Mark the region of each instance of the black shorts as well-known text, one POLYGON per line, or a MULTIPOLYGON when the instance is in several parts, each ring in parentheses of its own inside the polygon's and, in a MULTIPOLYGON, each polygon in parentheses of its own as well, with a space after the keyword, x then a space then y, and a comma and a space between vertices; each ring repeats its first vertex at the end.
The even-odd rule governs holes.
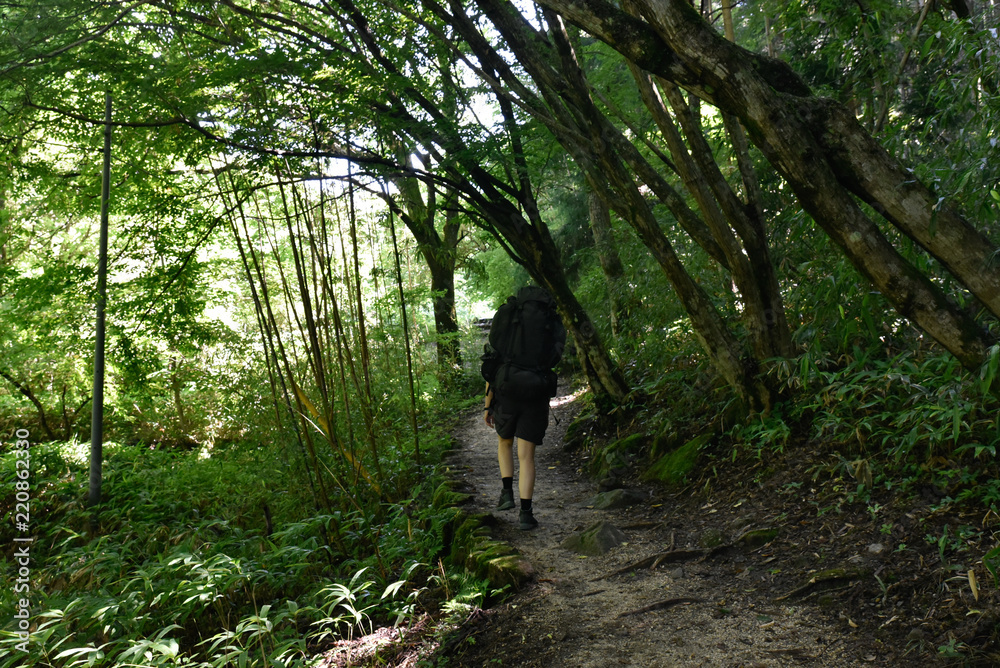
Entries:
POLYGON ((498 436, 504 439, 519 438, 537 445, 542 443, 548 425, 549 409, 549 398, 530 401, 519 401, 513 398, 494 395, 493 412, 495 428, 498 436))

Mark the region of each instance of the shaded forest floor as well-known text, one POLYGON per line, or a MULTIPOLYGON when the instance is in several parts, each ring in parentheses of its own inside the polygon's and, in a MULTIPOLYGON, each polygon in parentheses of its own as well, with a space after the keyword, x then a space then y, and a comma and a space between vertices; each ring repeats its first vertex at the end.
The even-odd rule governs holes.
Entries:
POLYGON ((589 449, 567 450, 564 433, 579 409, 570 395, 553 399, 553 418, 545 443, 538 449, 535 514, 541 525, 530 533, 517 530, 517 511, 494 511, 499 488, 494 435, 477 412, 463 419, 449 463, 462 491, 471 495, 465 511, 493 514, 493 538, 510 543, 533 567, 528 584, 497 607, 477 611, 420 665, 479 668, 486 665, 594 668, 612 666, 870 666, 1000 665, 997 640, 1000 594, 980 559, 990 547, 989 514, 956 511, 943 500, 946 491, 932 488, 877 494, 859 504, 849 493, 858 486, 833 453, 805 443, 782 455, 747 462, 718 458, 704 468, 705 476, 680 490, 639 482, 634 471, 623 476, 624 486, 637 493, 635 504, 616 510, 596 510, 588 504, 600 489, 587 474, 589 449), (622 530, 626 541, 600 556, 585 557, 560 546, 566 538, 602 520, 622 530))

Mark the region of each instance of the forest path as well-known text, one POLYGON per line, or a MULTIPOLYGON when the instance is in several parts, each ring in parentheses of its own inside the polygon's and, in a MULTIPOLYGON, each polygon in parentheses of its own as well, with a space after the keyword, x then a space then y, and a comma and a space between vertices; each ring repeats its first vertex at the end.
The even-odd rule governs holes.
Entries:
POLYGON ((455 476, 474 497, 465 508, 471 512, 491 512, 500 519, 492 537, 509 543, 531 563, 536 577, 503 604, 474 616, 459 632, 460 641, 448 643, 446 665, 480 668, 487 665, 591 668, 679 666, 845 666, 906 665, 878 646, 849 619, 800 601, 774 602, 775 597, 792 589, 787 579, 776 582, 771 548, 733 547, 706 559, 693 558, 619 575, 610 574, 657 553, 698 547, 705 536, 718 536, 729 543, 748 529, 765 527, 773 517, 749 500, 706 502, 702 494, 671 495, 653 487, 629 485, 645 499, 627 509, 606 511, 585 507, 584 502, 598 494, 598 485, 582 472, 580 456, 564 450, 565 431, 577 412, 572 396, 556 396, 545 442, 536 452, 537 477, 534 506, 540 525, 534 532, 517 529, 517 510, 495 511, 500 488, 494 432, 484 424, 479 411, 464 418, 456 434, 457 445, 449 460, 455 476), (628 541, 597 557, 584 557, 560 546, 565 538, 604 519, 625 532, 628 541))

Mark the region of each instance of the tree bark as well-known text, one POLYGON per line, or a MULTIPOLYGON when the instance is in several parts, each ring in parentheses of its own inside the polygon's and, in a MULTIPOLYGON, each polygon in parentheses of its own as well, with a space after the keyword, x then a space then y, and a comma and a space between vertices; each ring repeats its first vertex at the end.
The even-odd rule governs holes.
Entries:
MULTIPOLYGON (((553 294, 568 331, 575 339, 581 358, 587 360, 588 379, 599 402, 622 403, 629 390, 624 378, 609 356, 587 315, 568 287, 558 251, 537 211, 530 189, 529 175, 523 165, 523 152, 518 150, 516 134, 511 134, 514 168, 513 183, 506 183, 490 172, 464 141, 455 124, 438 105, 413 86, 404 86, 398 90, 387 91, 385 102, 371 102, 377 111, 399 125, 400 130, 429 150, 439 149, 448 157, 441 176, 447 175, 457 194, 482 216, 490 231, 517 262, 521 263, 535 280, 553 294), (403 101, 413 103, 429 118, 415 118, 403 101)), ((400 68, 381 48, 364 15, 352 0, 335 0, 345 15, 341 19, 353 24, 358 42, 369 54, 371 65, 405 81, 400 68)), ((463 6, 457 5, 455 17, 448 17, 450 23, 461 33, 470 23, 463 6)), ((429 1, 426 5, 430 11, 447 16, 444 8, 429 1)))
MULTIPOLYGON (((439 375, 445 383, 450 383, 461 366, 459 327, 455 304, 455 279, 456 251, 460 234, 461 225, 454 211, 448 204, 454 199, 454 192, 446 192, 443 210, 445 221, 442 233, 438 232, 435 222, 439 212, 438 199, 433 185, 429 184, 426 200, 420 190, 418 179, 414 176, 406 174, 392 179, 400 192, 405 208, 400 217, 418 243, 418 248, 428 267, 431 277, 431 287, 437 344, 437 358, 439 375)), ((411 153, 401 146, 397 151, 397 159, 414 175, 411 153)))
POLYGON ((997 249, 948 207, 938 207, 935 199, 836 104, 817 101, 789 68, 726 42, 683 0, 636 0, 643 18, 632 17, 603 0, 541 0, 542 5, 556 10, 646 69, 682 86, 739 118, 753 141, 792 188, 803 207, 857 267, 903 316, 918 324, 971 370, 980 367, 990 340, 970 316, 949 301, 945 294, 894 250, 874 222, 865 216, 845 186, 856 186, 860 198, 880 204, 889 219, 941 260, 993 313, 1000 313, 1000 274, 987 262, 997 249), (826 107, 829 123, 819 125, 806 113, 826 107), (960 254, 955 239, 962 239, 971 245, 960 254), (832 147, 840 148, 840 153, 831 157, 832 147))
POLYGON ((621 330, 621 325, 627 317, 631 291, 627 287, 624 268, 612 235, 610 213, 606 204, 597 193, 591 191, 588 195, 589 218, 598 258, 608 286, 612 333, 617 337, 621 330))
MULTIPOLYGON (((670 281, 692 323, 695 334, 716 370, 753 409, 767 410, 773 402, 772 393, 759 381, 757 364, 728 329, 708 295, 686 271, 634 180, 633 173, 638 169, 648 184, 666 184, 660 176, 639 158, 635 148, 594 105, 582 72, 577 65, 567 37, 561 33, 561 20, 548 13, 546 18, 552 29, 549 42, 543 42, 511 7, 495 0, 479 0, 479 4, 532 77, 552 114, 541 117, 585 173, 589 185, 634 228, 670 281), (554 42, 558 52, 554 54, 543 45, 554 42)), ((723 262, 746 259, 730 246, 733 239, 720 235, 710 240, 721 253, 723 262)), ((689 216, 698 219, 683 205, 689 216)))

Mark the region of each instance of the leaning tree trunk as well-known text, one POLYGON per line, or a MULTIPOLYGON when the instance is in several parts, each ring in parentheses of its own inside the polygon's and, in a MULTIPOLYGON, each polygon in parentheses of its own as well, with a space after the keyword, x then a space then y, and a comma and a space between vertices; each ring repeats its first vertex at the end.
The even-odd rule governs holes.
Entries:
POLYGON ((751 138, 793 190, 800 203, 853 263, 903 316, 920 326, 971 370, 982 365, 990 340, 970 315, 951 302, 941 289, 903 258, 857 204, 848 188, 885 211, 889 221, 923 244, 994 313, 1000 313, 1000 274, 989 262, 997 249, 948 207, 938 211, 935 199, 836 104, 816 100, 797 76, 783 63, 752 54, 720 37, 685 0, 635 0, 642 17, 631 16, 605 0, 539 0, 542 5, 551 8, 605 42, 644 69, 672 81, 739 118, 751 138))
POLYGON ((539 212, 533 191, 519 124, 509 99, 499 94, 498 101, 512 147, 512 161, 522 219, 510 213, 494 221, 510 246, 518 249, 517 256, 535 280, 547 289, 554 297, 567 329, 576 346, 578 358, 591 387, 595 392, 595 404, 604 407, 622 403, 629 391, 625 378, 609 356, 589 316, 580 304, 568 285, 559 252, 539 212), (529 245, 522 245, 524 241, 530 241, 529 245))
POLYGON ((633 75, 645 104, 666 142, 679 175, 688 191, 693 195, 714 238, 725 253, 727 263, 744 304, 743 320, 757 361, 791 354, 791 339, 775 272, 771 262, 762 225, 750 215, 732 190, 712 156, 712 152, 689 108, 677 99, 677 90, 667 88, 667 94, 687 138, 687 144, 648 76, 630 63, 633 75))
POLYGON ((629 392, 629 388, 620 370, 611 359, 592 321, 569 287, 559 252, 533 204, 525 207, 523 214, 504 199, 495 198, 491 205, 482 207, 489 217, 490 221, 508 245, 512 255, 528 272, 533 279, 552 294, 569 335, 573 338, 579 360, 586 374, 598 405, 621 404, 629 392))
MULTIPOLYGON (((515 148, 511 151, 515 166, 514 183, 505 182, 484 167, 483 157, 470 149, 453 121, 417 87, 403 84, 400 89, 386 91, 386 100, 382 109, 398 126, 398 130, 422 145, 448 156, 446 172, 455 190, 486 222, 490 230, 516 260, 522 263, 536 281, 554 294, 568 330, 573 335, 581 352, 590 363, 592 388, 600 401, 622 403, 629 389, 620 371, 616 367, 586 314, 568 287, 558 252, 543 221, 539 219, 530 190, 529 174, 523 165, 524 155, 515 148), (407 107, 407 101, 416 105, 427 118, 417 118, 407 107)), ((401 82, 408 80, 399 64, 384 52, 361 11, 352 0, 334 0, 344 13, 343 20, 348 21, 356 28, 356 37, 371 57, 371 67, 379 69, 379 76, 389 74, 401 82)), ((469 20, 463 7, 459 6, 459 13, 465 21, 469 20)), ((427 3, 430 11, 440 11, 442 7, 427 3)))
MULTIPOLYGON (((555 33, 550 36, 559 49, 554 55, 514 9, 496 0, 477 0, 532 78, 552 115, 539 115, 585 173, 589 186, 634 228, 668 278, 690 319, 696 336, 712 364, 731 387, 755 409, 766 410, 773 404, 773 394, 761 381, 758 364, 728 328, 709 297, 684 268, 635 181, 636 172, 671 209, 680 221, 693 219, 698 225, 685 225, 685 229, 697 239, 699 226, 708 232, 708 240, 698 242, 724 264, 747 261, 739 252, 732 234, 705 226, 631 144, 593 104, 582 72, 577 65, 566 35, 555 33), (552 68, 555 63, 561 66, 558 71, 552 68)), ((548 15, 547 19, 554 32, 560 28, 559 18, 548 15)), ((752 299, 755 284, 748 280, 745 285, 752 299)))
POLYGON ((838 178, 844 186, 877 211, 899 230, 916 242, 937 259, 976 296, 991 313, 1000 318, 1000 249, 984 234, 976 229, 948 202, 943 202, 887 152, 876 139, 866 132, 848 110, 830 100, 811 98, 796 102, 806 126, 826 128, 825 132, 817 133, 817 139, 838 178))

